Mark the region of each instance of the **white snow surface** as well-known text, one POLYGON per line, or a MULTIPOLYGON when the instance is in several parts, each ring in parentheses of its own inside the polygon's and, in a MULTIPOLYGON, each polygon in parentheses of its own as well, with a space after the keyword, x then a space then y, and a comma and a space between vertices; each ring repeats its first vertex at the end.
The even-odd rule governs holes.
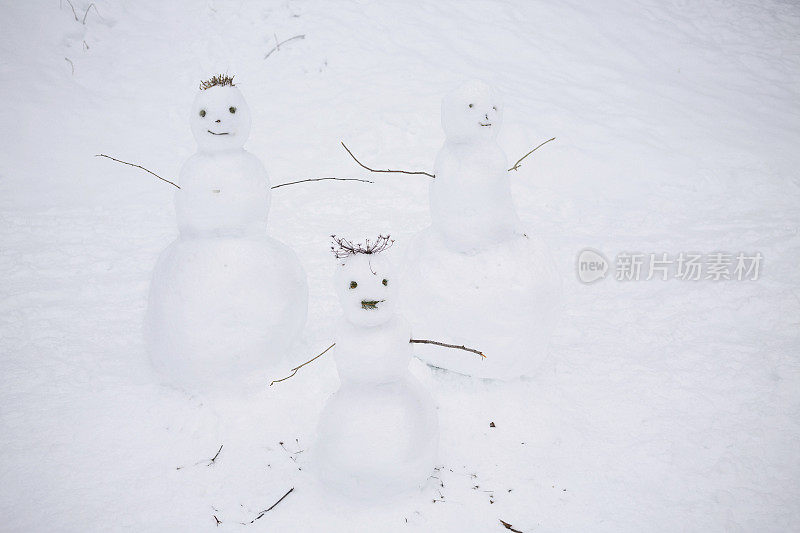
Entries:
POLYGON ((415 336, 478 349, 485 357, 459 350, 446 350, 433 345, 422 345, 417 348, 418 357, 434 366, 477 377, 508 380, 522 376, 537 377, 548 370, 551 338, 563 310, 561 278, 547 245, 537 236, 518 235, 470 254, 450 250, 446 241, 432 228, 427 228, 414 237, 410 244, 400 290, 403 297, 404 314, 409 317, 415 336))
POLYGON ((800 529, 799 231, 800 9, 792 2, 686 1, 440 2, 417 6, 355 2, 98 2, 68 1, 5 2, 0 19, 0 218, 0 361, 0 509, 4 531, 505 531, 501 518, 519 531, 788 531, 800 529), (147 360, 142 331, 149 279, 159 253, 177 234, 170 186, 143 172, 93 155, 103 153, 140 164, 170 180, 195 148, 187 123, 198 81, 227 70, 247 94, 253 117, 248 150, 266 163, 273 184, 327 175, 371 179, 375 184, 328 181, 273 189, 268 233, 296 250, 310 278, 309 321, 286 369, 309 359, 331 343, 339 310, 330 277, 329 234, 358 237, 390 232, 400 248, 429 223, 426 176, 372 174, 356 166, 338 143, 343 140, 361 160, 374 167, 430 171, 444 137, 439 122, 440 98, 464 79, 485 78, 505 95, 505 125, 499 141, 511 162, 544 139, 557 138, 526 159, 510 181, 521 222, 548 243, 565 284, 565 314, 553 337, 552 358, 537 377, 500 384, 431 371, 416 359, 410 367, 438 404, 441 437, 438 469, 420 494, 384 504, 331 500, 314 486, 308 450, 324 400, 339 387, 330 353, 279 384, 267 383, 286 374, 263 376, 263 388, 210 399, 162 386, 147 360), (586 246, 605 252, 759 251, 765 256, 761 279, 753 282, 605 281, 583 286, 575 279, 575 256, 586 246), (268 55, 278 41, 303 34, 268 55), (254 521, 292 487, 288 497, 254 521))

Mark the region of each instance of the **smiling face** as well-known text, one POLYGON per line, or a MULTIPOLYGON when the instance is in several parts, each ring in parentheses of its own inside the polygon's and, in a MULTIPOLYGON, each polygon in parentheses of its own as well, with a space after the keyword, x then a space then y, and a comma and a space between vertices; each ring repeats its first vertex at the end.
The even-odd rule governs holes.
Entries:
POLYGON ((442 104, 442 125, 448 141, 461 143, 495 139, 502 122, 502 103, 495 90, 482 81, 474 80, 463 84, 444 98, 442 104))
POLYGON ((383 256, 376 254, 358 254, 339 260, 334 280, 346 320, 354 325, 367 327, 380 325, 386 322, 394 316, 395 310, 394 302, 395 284, 390 262, 383 256))
POLYGON ((208 89, 200 90, 194 102, 192 109, 191 123, 192 131, 198 145, 199 150, 205 152, 217 152, 234 149, 242 149, 249 135, 251 122, 249 109, 242 94, 237 87, 229 86, 215 86, 208 89))

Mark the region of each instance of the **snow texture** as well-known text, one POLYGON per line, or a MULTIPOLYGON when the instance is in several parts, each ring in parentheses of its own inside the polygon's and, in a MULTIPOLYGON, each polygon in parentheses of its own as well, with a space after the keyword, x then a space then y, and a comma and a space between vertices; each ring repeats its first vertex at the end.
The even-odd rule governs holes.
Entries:
POLYGON ((146 322, 149 353, 154 365, 170 382, 191 391, 229 390, 239 388, 251 378, 286 361, 285 354, 302 330, 307 317, 308 291, 305 273, 295 253, 288 247, 266 235, 270 196, 269 179, 261 162, 243 149, 251 127, 250 109, 236 86, 214 86, 199 92, 193 103, 190 123, 199 151, 187 160, 180 172, 180 188, 175 194, 175 207, 180 235, 160 256, 153 273, 146 322))
POLYGON ((35 532, 180 531, 507 532, 500 519, 525 532, 800 531, 800 268, 800 149, 800 7, 782 0, 486 2, 443 0, 412 6, 365 2, 104 1, 72 0, 78 21, 67 1, 3 2, 0 13, 0 335, 0 530, 35 532), (542 141, 556 136, 508 175, 521 224, 549 246, 564 284, 564 314, 552 338, 551 356, 537 377, 498 383, 435 371, 414 358, 409 370, 431 392, 440 413, 439 465, 422 492, 388 504, 338 503, 312 488, 313 434, 326 398, 339 387, 332 350, 285 382, 267 385, 334 342, 339 309, 331 275, 329 235, 393 234, 397 258, 429 221, 428 177, 374 173, 358 168, 339 144, 342 140, 370 167, 429 171, 444 138, 440 122, 441 97, 471 77, 485 79, 504 94, 505 122, 497 140, 512 163, 542 141), (92 156, 101 152, 142 165, 172 181, 196 148, 188 123, 198 81, 218 72, 233 73, 253 112, 248 150, 266 164, 273 184, 321 176, 360 177, 377 183, 324 181, 274 188, 267 234, 293 247, 309 276, 309 323, 279 373, 263 371, 258 391, 209 400, 161 385, 148 360, 142 334, 150 278, 159 254, 177 237, 172 187, 135 168, 92 156), (604 252, 759 251, 765 256, 761 279, 755 282, 601 281, 586 286, 575 279, 575 258, 587 247, 604 252), (253 522, 293 486, 295 490, 272 510, 253 522), (276 43, 304 34, 265 58, 276 43))
POLYGON ((380 254, 358 254, 340 260, 334 280, 344 314, 336 332, 335 361, 341 385, 339 390, 329 399, 320 416, 315 451, 315 469, 321 480, 337 494, 368 500, 387 499, 401 493, 416 491, 434 474, 439 436, 437 414, 431 395, 408 371, 412 356, 410 326, 394 310, 396 278, 384 251, 380 254))
POLYGON ((526 376, 536 377, 545 371, 551 337, 561 313, 562 297, 561 281, 548 248, 540 238, 520 235, 470 254, 453 251, 436 231, 429 228, 421 232, 410 245, 402 285, 404 314, 409 317, 416 335, 477 349, 485 354, 485 358, 463 351, 447 350, 428 345, 419 347, 418 355, 431 365, 472 376, 505 380, 526 376))

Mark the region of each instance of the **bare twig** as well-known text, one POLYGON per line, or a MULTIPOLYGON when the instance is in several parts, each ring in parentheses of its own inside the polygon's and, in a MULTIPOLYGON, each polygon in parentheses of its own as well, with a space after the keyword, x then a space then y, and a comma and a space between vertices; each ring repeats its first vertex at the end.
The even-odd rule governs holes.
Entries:
POLYGON ((341 259, 358 254, 372 255, 380 253, 386 250, 392 246, 395 241, 388 235, 379 235, 375 241, 371 243, 370 239, 366 239, 364 244, 351 242, 345 238, 331 235, 332 241, 331 249, 337 259, 341 259))
POLYGON ((211 458, 209 464, 208 462, 208 466, 210 466, 214 464, 218 456, 219 456, 224 445, 221 445, 215 455, 211 458))
POLYGON ((283 378, 271 381, 269 386, 271 386, 275 383, 287 380, 295 375, 299 369, 308 364, 312 362, 323 355, 328 351, 335 346, 335 342, 327 348, 322 352, 316 356, 298 366, 291 369, 291 374, 283 378))
POLYGON ((70 6, 72 10, 74 17, 76 21, 79 21, 79 19, 75 10, 74 6, 70 0, 66 0, 67 2, 70 6))
POLYGON ((96 154, 95 157, 104 157, 120 163, 139 168, 147 172, 161 180, 172 185, 179 189, 182 188, 175 183, 160 176, 146 168, 140 165, 131 163, 117 159, 113 157, 103 154, 96 154))
POLYGON ((259 515, 255 517, 252 521, 250 521, 251 524, 262 517, 268 512, 274 508, 294 490, 294 487, 292 487, 277 501, 271 506, 267 509, 259 513, 259 515))
POLYGON ((481 351, 471 348, 466 347, 462 345, 456 345, 444 343, 437 341, 421 339, 410 339, 410 343, 430 344, 439 346, 444 347, 464 350, 479 355, 485 359, 486 357, 481 351))
MULTIPOLYGON (((367 180, 355 178, 321 177, 323 178, 312 178, 279 184, 271 187, 271 189, 274 189, 289 185, 297 184, 307 182, 312 182, 326 180, 349 181, 355 181, 369 183, 374 183, 374 182, 367 180)), ((180 190, 181 187, 175 183, 160 176, 146 168, 140 165, 131 163, 103 154, 97 154, 96 157, 103 157, 131 166, 139 168, 151 174, 161 180, 172 185, 180 190)), ((65 58, 68 62, 72 63, 69 59, 65 58)), ((73 75, 74 73, 74 65, 73 67, 73 75)), ((215 192, 219 192, 217 189, 215 192)))
POLYGON ((297 35, 280 42, 277 42, 277 35, 276 37, 276 44, 264 57, 265 60, 273 53, 279 50, 281 45, 293 40, 298 39, 304 39, 306 35, 297 35))
POLYGON ((402 170, 380 169, 373 169, 361 163, 353 154, 343 142, 340 143, 348 153, 354 160, 358 165, 367 170, 372 172, 379 173, 400 173, 412 175, 425 175, 435 179, 435 175, 422 171, 406 171, 402 170))
POLYGON ((74 64, 69 58, 65 57, 64 59, 71 65, 72 73, 73 76, 74 74, 74 64))
POLYGON ((298 183, 320 181, 327 180, 350 181, 356 181, 368 183, 375 183, 368 180, 353 178, 326 177, 320 178, 312 178, 279 184, 271 187, 271 189, 274 189, 289 185, 298 184, 298 183))
POLYGON ((522 532, 514 528, 511 524, 506 522, 501 519, 499 519, 500 523, 508 530, 509 530, 514 533, 522 533, 522 532))
MULTIPOLYGON (((207 466, 214 465, 216 460, 219 456, 222 449, 224 445, 220 445, 219 449, 213 457, 208 461, 207 466)), ((188 465, 195 467, 205 462, 207 460, 202 460, 197 462, 192 465, 188 465)), ((180 470, 185 468, 188 466, 178 466, 175 470, 180 470)), ((213 509, 216 510, 218 509, 213 509)))
POLYGON ((537 146, 527 153, 516 162, 512 167, 507 170, 509 171, 516 170, 520 167, 520 163, 527 157, 543 145, 555 140, 555 137, 547 140, 543 142, 537 146))
POLYGON ((199 88, 201 90, 206 90, 210 88, 215 86, 226 87, 226 86, 235 87, 234 79, 236 75, 230 76, 226 74, 219 74, 211 77, 210 79, 201 81, 199 88))
POLYGON ((90 3, 85 12, 84 16, 82 20, 82 24, 86 25, 86 19, 88 15, 89 10, 93 7, 95 8, 95 12, 96 12, 98 16, 100 16, 99 12, 95 4, 94 3, 90 3))

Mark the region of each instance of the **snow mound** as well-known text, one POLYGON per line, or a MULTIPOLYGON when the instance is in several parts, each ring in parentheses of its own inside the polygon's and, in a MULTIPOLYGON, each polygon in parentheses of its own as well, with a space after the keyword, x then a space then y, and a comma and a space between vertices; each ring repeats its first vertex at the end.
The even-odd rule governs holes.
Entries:
POLYGON ((178 238, 161 254, 153 274, 146 325, 150 356, 154 366, 172 382, 190 390, 201 388, 206 390, 238 386, 246 376, 278 367, 286 352, 306 322, 308 291, 304 271, 294 251, 277 241, 263 235, 259 238, 178 238))
POLYGON ((446 349, 428 345, 417 345, 417 354, 430 365, 477 377, 503 379, 535 375, 547 356, 550 337, 557 322, 561 307, 561 282, 550 254, 543 241, 531 236, 520 236, 470 255, 449 250, 438 233, 429 228, 418 235, 409 247, 400 290, 405 313, 411 322, 415 337, 430 339, 477 348, 487 355, 485 359, 463 351, 446 349))

